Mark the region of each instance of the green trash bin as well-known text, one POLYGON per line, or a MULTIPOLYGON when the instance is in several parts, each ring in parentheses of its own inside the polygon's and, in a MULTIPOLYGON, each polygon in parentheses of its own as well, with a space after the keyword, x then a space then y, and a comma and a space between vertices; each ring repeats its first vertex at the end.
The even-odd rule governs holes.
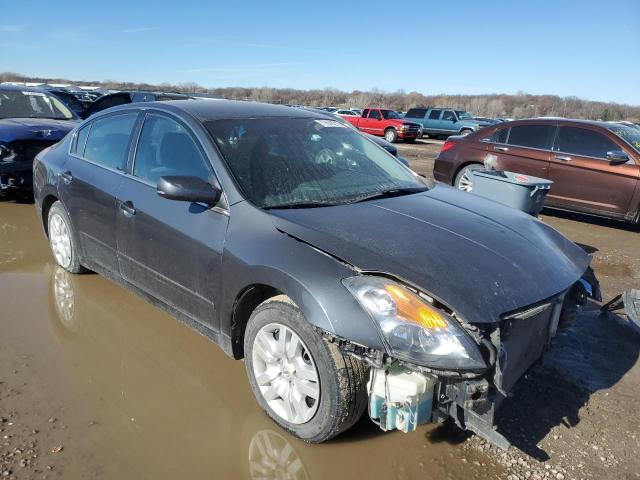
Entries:
POLYGON ((553 183, 551 180, 531 176, 507 171, 483 170, 473 170, 473 193, 521 210, 532 215, 537 216, 543 207, 545 198, 553 183))

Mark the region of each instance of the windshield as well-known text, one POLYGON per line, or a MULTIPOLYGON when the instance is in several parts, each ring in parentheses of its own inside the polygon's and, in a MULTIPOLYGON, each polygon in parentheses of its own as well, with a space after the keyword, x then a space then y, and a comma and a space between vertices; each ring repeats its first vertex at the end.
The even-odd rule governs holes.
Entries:
POLYGON ((607 128, 612 132, 629 143, 636 151, 640 152, 640 129, 634 128, 633 127, 620 125, 621 126, 612 126, 607 128))
POLYGON ((396 111, 390 110, 381 110, 382 114, 385 119, 400 119, 402 118, 396 111))
POLYGON ((427 188, 413 173, 394 158, 362 135, 334 120, 309 118, 260 118, 210 121, 204 124, 213 137, 233 175, 247 198, 256 205, 263 208, 278 208, 331 205, 349 203, 389 191, 418 192, 427 188))
POLYGON ((456 111, 456 114, 459 120, 469 120, 473 118, 468 112, 464 111, 456 111))
POLYGON ((58 99, 48 94, 42 92, 10 90, 0 90, 0 118, 47 118, 65 120, 75 119, 74 114, 58 99))

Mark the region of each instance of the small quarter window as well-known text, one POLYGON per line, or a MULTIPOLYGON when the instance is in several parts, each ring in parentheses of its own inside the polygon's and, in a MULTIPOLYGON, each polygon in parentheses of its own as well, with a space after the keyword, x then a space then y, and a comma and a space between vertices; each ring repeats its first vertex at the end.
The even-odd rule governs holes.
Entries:
POLYGON ((76 140, 74 145, 71 152, 79 156, 83 156, 85 148, 87 137, 89 133, 91 125, 89 123, 80 129, 79 129, 76 135, 76 140))

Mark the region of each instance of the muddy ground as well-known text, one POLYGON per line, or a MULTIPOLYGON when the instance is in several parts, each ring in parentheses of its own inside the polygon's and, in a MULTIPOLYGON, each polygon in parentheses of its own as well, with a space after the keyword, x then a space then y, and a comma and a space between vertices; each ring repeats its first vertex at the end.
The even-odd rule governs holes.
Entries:
MULTIPOLYGON (((0 478, 105 478, 140 479, 179 478, 267 478, 296 479, 313 478, 528 479, 545 478, 565 479, 640 478, 640 416, 635 408, 640 397, 639 334, 628 326, 623 317, 598 318, 593 306, 582 311, 579 323, 558 337, 543 363, 530 371, 504 406, 500 429, 514 445, 506 454, 450 427, 427 425, 412 434, 382 433, 366 417, 351 431, 324 445, 307 445, 278 428, 257 407, 245 377, 243 363, 230 360, 214 344, 126 290, 97 275, 72 276, 55 267, 32 205, 0 201, 0 478)), ((543 220, 593 251, 593 264, 607 299, 622 290, 640 286, 640 248, 638 232, 617 223, 544 212, 543 220)), ((427 141, 399 148, 416 170, 429 176, 441 142, 427 141)))

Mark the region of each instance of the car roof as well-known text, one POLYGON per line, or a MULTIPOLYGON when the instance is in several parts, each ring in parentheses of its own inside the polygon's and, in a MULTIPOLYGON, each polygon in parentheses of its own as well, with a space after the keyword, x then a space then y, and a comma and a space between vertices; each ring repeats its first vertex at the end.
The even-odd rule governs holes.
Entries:
MULTIPOLYGON (((310 110, 250 101, 220 100, 208 100, 196 98, 187 102, 183 101, 148 102, 137 106, 172 111, 179 110, 187 113, 202 122, 225 119, 260 118, 276 117, 289 118, 327 118, 326 113, 315 112, 310 110)), ((131 108, 131 104, 123 107, 131 108)))
POLYGON ((27 91, 32 92, 49 93, 49 90, 37 87, 33 87, 17 85, 4 84, 0 84, 0 91, 27 91))
POLYGON ((495 125, 500 127, 514 125, 524 125, 529 123, 546 124, 580 125, 593 126, 603 128, 609 128, 612 124, 608 122, 604 121, 580 119, 575 119, 560 117, 539 117, 535 118, 532 118, 516 120, 502 123, 495 125))

